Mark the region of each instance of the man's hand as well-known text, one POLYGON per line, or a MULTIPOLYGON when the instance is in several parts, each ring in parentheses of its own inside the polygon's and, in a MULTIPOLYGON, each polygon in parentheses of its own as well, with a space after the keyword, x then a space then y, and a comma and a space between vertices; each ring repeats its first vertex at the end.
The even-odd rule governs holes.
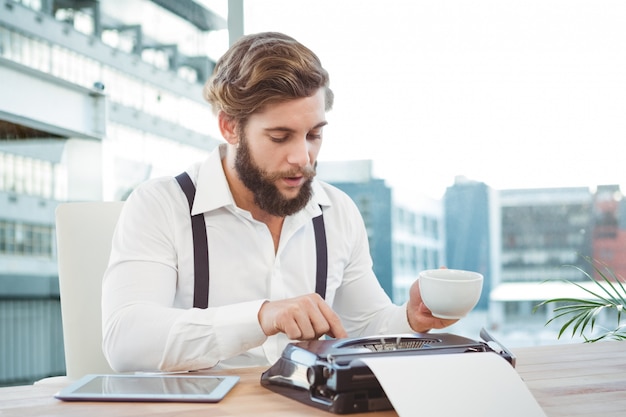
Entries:
POLYGON ((417 332, 426 332, 432 329, 439 329, 447 327, 458 321, 458 319, 441 319, 433 316, 431 311, 426 306, 423 302, 422 299, 419 287, 419 280, 416 280, 411 286, 409 294, 409 301, 407 307, 407 318, 412 329, 417 332))
POLYGON ((283 300, 265 302, 258 313, 259 322, 264 332, 268 336, 283 332, 292 340, 314 340, 325 334, 335 338, 345 338, 347 334, 341 323, 340 318, 318 294, 310 294, 302 296, 283 300))

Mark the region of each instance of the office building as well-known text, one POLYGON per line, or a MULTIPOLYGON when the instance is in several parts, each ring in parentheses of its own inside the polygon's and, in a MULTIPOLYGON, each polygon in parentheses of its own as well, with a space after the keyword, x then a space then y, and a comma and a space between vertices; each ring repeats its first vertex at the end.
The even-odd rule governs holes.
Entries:
POLYGON ((557 331, 564 320, 559 320, 545 328, 546 322, 554 316, 553 306, 536 308, 541 301, 573 294, 571 284, 565 284, 563 280, 575 281, 584 287, 590 285, 583 272, 590 273, 592 268, 585 258, 592 256, 593 236, 593 192, 587 187, 508 190, 500 190, 502 238, 501 255, 501 274, 491 293, 489 316, 491 327, 505 333, 515 333, 519 339, 515 344, 541 344, 548 340, 557 343, 557 331))
MULTIPOLYGON (((618 185, 606 185, 597 187, 593 202, 592 255, 594 259, 614 273, 615 277, 608 273, 604 273, 609 279, 617 278, 626 279, 626 202, 618 185)), ((601 279, 598 273, 594 271, 596 279, 601 279)))
POLYGON ((407 300, 410 286, 416 279, 421 270, 441 267, 444 263, 444 231, 441 202, 430 199, 423 199, 406 196, 394 195, 391 188, 386 185, 384 180, 372 177, 372 160, 358 161, 320 162, 318 166, 318 178, 332 184, 347 193, 357 205, 363 217, 368 235, 371 255, 374 261, 374 271, 381 285, 394 302, 401 303, 407 300))
POLYGON ((500 230, 498 197, 497 193, 484 183, 474 181, 461 177, 457 177, 454 184, 448 187, 444 196, 445 220, 445 229, 446 267, 480 272, 484 278, 482 295, 475 309, 484 310, 488 308, 490 291, 499 274, 499 258, 500 230))
POLYGON ((64 372, 53 212, 60 201, 123 200, 137 184, 149 178, 166 174, 177 174, 179 170, 205 157, 218 142, 211 111, 202 97, 202 85, 213 69, 215 59, 229 46, 229 25, 242 29, 242 15, 225 17, 229 5, 237 2, 224 0, 220 11, 211 10, 192 0, 79 1, 75 0, 3 0, 0 6, 0 195, 0 353, 0 384, 24 382, 64 372))
POLYGON ((394 199, 392 225, 393 257, 394 273, 393 277, 394 289, 393 300, 397 303, 401 303, 409 299, 409 290, 421 271, 439 268, 447 264, 445 250, 446 236, 442 201, 428 198, 395 194, 394 199))
MULTIPOLYGON (((625 215, 626 209, 618 186, 600 186, 595 190, 584 187, 500 190, 494 190, 484 183, 457 178, 455 184, 447 189, 445 196, 446 242, 447 267, 480 271, 485 275, 485 285, 477 310, 485 309, 487 313, 481 325, 489 328, 506 344, 514 346, 556 343, 558 330, 565 320, 559 319, 546 328, 545 323, 554 316, 553 306, 536 308, 544 300, 566 296, 583 297, 589 295, 562 281, 573 281, 583 287, 593 289, 594 285, 584 274, 595 276, 589 258, 603 263, 618 275, 624 278, 626 253, 625 215)), ((597 318, 602 322, 606 315, 601 315, 597 318)))

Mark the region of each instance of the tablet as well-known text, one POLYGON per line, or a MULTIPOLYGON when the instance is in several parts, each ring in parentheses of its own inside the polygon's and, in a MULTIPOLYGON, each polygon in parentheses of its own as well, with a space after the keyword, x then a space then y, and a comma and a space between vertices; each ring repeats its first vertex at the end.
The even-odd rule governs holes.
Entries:
POLYGON ((228 393, 239 380, 239 376, 218 376, 186 374, 125 374, 115 375, 93 374, 87 375, 55 394, 55 398, 66 401, 113 401, 176 402, 218 402, 228 393))

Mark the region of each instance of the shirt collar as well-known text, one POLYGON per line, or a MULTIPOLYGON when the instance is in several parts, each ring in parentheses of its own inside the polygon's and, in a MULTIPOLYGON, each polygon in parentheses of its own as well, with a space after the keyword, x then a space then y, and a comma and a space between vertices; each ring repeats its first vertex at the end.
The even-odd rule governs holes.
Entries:
POLYGON ((194 215, 201 213, 208 212, 226 206, 234 206, 234 202, 222 165, 222 159, 226 153, 226 144, 220 144, 199 167, 196 182, 196 193, 191 214, 194 215))
MULTIPOLYGON (((207 160, 200 165, 196 182, 196 194, 191 215, 212 211, 222 207, 230 206, 235 207, 234 199, 230 190, 222 165, 222 160, 226 154, 226 144, 220 144, 210 155, 207 160)), ((312 197, 303 210, 308 213, 311 217, 315 217, 321 213, 320 206, 331 206, 331 201, 321 184, 314 178, 312 185, 312 197)))

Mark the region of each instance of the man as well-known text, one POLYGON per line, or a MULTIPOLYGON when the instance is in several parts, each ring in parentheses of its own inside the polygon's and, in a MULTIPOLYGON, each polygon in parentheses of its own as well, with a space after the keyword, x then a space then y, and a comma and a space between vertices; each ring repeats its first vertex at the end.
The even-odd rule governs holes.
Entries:
POLYGON ((322 141, 326 113, 334 103, 328 75, 314 53, 290 37, 277 33, 263 33, 243 37, 221 58, 205 88, 205 96, 215 111, 224 142, 204 163, 193 166, 187 173, 196 189, 191 212, 204 220, 209 254, 208 295, 200 296, 209 308, 194 307, 194 249, 189 203, 179 182, 174 177, 151 180, 136 189, 125 204, 114 237, 109 266, 103 281, 103 350, 113 368, 119 371, 150 370, 192 370, 212 367, 271 366, 290 340, 314 339, 326 335, 336 338, 389 333, 421 332, 450 325, 454 322, 434 318, 422 303, 417 283, 411 287, 409 303, 399 307, 391 303, 373 274, 365 228, 355 204, 340 190, 314 179, 316 162, 322 141), (319 269, 322 274, 321 290, 316 290, 319 269))

